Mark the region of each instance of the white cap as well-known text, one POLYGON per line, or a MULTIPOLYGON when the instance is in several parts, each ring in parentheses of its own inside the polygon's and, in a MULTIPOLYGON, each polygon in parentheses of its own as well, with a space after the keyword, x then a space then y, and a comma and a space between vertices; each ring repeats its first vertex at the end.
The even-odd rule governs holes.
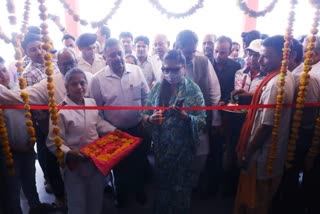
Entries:
POLYGON ((255 52, 258 52, 259 54, 261 46, 263 40, 261 39, 257 39, 252 41, 251 42, 247 48, 245 49, 247 50, 251 50, 255 52))

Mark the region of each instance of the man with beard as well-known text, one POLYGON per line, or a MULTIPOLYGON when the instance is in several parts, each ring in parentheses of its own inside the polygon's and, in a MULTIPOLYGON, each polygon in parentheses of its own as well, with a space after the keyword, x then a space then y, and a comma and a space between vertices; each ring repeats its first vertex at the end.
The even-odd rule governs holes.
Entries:
MULTIPOLYGON (((261 109, 249 109, 246 118, 245 122, 242 128, 240 138, 237 147, 237 153, 239 164, 242 170, 240 176, 237 195, 235 204, 234 213, 254 213, 265 214, 270 213, 270 209, 273 197, 278 188, 284 169, 286 159, 287 147, 289 135, 291 108, 282 108, 279 117, 279 124, 275 124, 275 108, 265 108, 261 109), (275 151, 272 151, 273 135, 273 130, 274 126, 278 126, 278 134, 275 140, 276 147, 275 151), (273 155, 274 159, 271 166, 269 161, 273 155), (271 172, 268 170, 272 168, 271 172)), ((280 69, 282 65, 282 50, 285 42, 283 36, 279 35, 267 38, 262 43, 259 61, 261 73, 266 71, 267 75, 260 84, 253 96, 251 105, 261 105, 277 103, 277 96, 279 89, 279 81, 280 69)), ((282 87, 282 99, 281 104, 291 104, 293 100, 295 83, 293 75, 287 70, 284 83, 282 87)))
POLYGON ((206 35, 205 36, 203 42, 203 54, 207 57, 208 57, 209 60, 212 64, 213 66, 213 62, 214 58, 213 56, 214 50, 214 44, 216 40, 216 35, 212 34, 208 34, 206 35))
MULTIPOLYGON (((123 50, 118 40, 111 38, 106 43, 104 50, 104 57, 108 65, 93 77, 91 87, 91 93, 98 106, 141 106, 145 103, 149 89, 148 85, 141 70, 138 66, 130 64, 125 64, 123 50)), ((146 154, 146 149, 143 141, 137 148, 117 165, 113 170, 114 182, 113 185, 116 197, 114 201, 116 206, 122 206, 126 199, 126 197, 130 190, 135 192, 136 196, 137 202, 142 203, 146 203, 146 197, 144 191, 144 182, 145 170, 148 165, 146 154)), ((142 137, 142 120, 141 111, 133 110, 113 110, 111 111, 105 110, 100 113, 104 119, 117 128, 138 137, 142 137)))

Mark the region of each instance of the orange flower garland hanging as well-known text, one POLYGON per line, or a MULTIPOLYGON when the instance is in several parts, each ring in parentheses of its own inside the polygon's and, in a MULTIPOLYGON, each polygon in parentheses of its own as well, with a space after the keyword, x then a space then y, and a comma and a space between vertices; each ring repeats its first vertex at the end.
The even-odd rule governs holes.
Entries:
POLYGON ((277 146, 277 142, 279 133, 280 118, 282 109, 283 96, 284 90, 283 86, 285 85, 285 79, 288 66, 288 62, 291 49, 290 50, 290 46, 292 38, 293 25, 295 14, 294 9, 297 2, 296 0, 291 0, 290 3, 290 11, 288 21, 288 25, 284 38, 283 58, 278 81, 278 91, 276 99, 276 104, 274 118, 274 123, 272 131, 272 139, 268 157, 267 170, 268 175, 272 175, 274 161, 276 157, 277 146))
POLYGON ((31 5, 30 0, 26 0, 24 6, 24 10, 23 19, 22 23, 21 32, 25 34, 26 32, 27 34, 27 30, 29 18, 30 5, 30 3, 31 5))
MULTIPOLYGON (((45 0, 39 0, 37 1, 41 4, 39 5, 40 15, 39 13, 40 18, 43 22, 40 26, 42 35, 43 35, 42 39, 43 43, 44 43, 42 48, 46 51, 45 57, 45 62, 47 78, 47 85, 49 101, 49 106, 50 118, 52 122, 53 125, 58 125, 58 121, 59 117, 57 105, 55 97, 55 93, 53 79, 53 69, 52 56, 49 52, 52 48, 51 44, 50 43, 50 38, 48 35, 48 26, 46 23, 46 21, 48 17, 46 13, 47 9, 44 4, 45 0)), ((65 165, 64 164, 63 159, 64 161, 64 154, 60 147, 61 147, 62 143, 62 141, 59 135, 59 131, 60 131, 58 127, 54 127, 52 131, 55 134, 54 141, 56 148, 56 154, 58 161, 61 166, 65 165)))
MULTIPOLYGON (((306 170, 310 170, 313 166, 314 161, 316 157, 319 153, 320 133, 320 112, 317 118, 315 126, 314 134, 313 136, 311 145, 308 151, 307 156, 305 162, 305 166, 306 170)), ((312 33, 317 34, 318 32, 317 28, 319 21, 320 17, 320 1, 312 0, 311 2, 314 6, 316 9, 316 14, 314 20, 313 28, 311 31, 312 33)))
MULTIPOLYGON (((27 130, 29 137, 29 144, 34 145, 36 141, 35 131, 31 117, 30 107, 29 102, 29 96, 27 92, 23 91, 21 91, 20 97, 21 97, 25 105, 24 106, 25 111, 26 109, 26 114, 25 114, 27 130)), ((14 34, 12 40, 13 46, 14 44, 15 54, 15 59, 17 60, 16 64, 17 70, 17 72, 22 73, 24 69, 23 66, 23 61, 22 56, 23 58, 21 43, 22 39, 23 39, 21 34, 14 34)), ((25 89, 27 85, 25 78, 23 78, 20 74, 19 82, 20 89, 25 89)), ((24 19, 23 23, 28 23, 28 19, 24 19)), ((25 10, 29 9, 25 6, 25 10)), ((25 11, 26 14, 29 11, 25 11)))
POLYGON ((8 138, 8 134, 5 122, 4 123, 3 111, 0 107, 0 138, 2 143, 4 156, 9 170, 9 174, 13 175, 15 171, 14 166, 14 162, 12 153, 10 147, 9 139, 8 138))
POLYGON ((299 130, 303 114, 303 110, 308 88, 309 80, 310 76, 308 74, 312 67, 311 66, 313 62, 314 51, 316 39, 316 35, 318 31, 317 29, 319 21, 319 16, 320 14, 319 7, 317 7, 314 20, 311 31, 311 35, 308 39, 308 43, 306 57, 304 61, 304 66, 300 78, 299 88, 296 100, 296 109, 294 114, 293 119, 288 147, 288 156, 286 166, 287 168, 291 168, 292 166, 291 162, 295 159, 296 142, 298 138, 299 134, 299 130))

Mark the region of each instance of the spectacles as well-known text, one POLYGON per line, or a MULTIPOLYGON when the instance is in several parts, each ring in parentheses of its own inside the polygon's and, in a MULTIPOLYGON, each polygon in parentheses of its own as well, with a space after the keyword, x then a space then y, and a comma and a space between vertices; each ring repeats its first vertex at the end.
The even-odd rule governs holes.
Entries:
POLYGON ((163 73, 178 73, 181 69, 183 66, 179 67, 172 68, 166 67, 162 67, 161 69, 163 73))

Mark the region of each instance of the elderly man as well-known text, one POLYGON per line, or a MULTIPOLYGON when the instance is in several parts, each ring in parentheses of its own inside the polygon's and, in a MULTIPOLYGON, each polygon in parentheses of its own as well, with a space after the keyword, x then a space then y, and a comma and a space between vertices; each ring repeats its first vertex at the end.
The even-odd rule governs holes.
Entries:
POLYGON ((214 49, 214 44, 216 40, 216 35, 214 34, 208 34, 204 37, 202 45, 203 49, 203 54, 208 57, 208 58, 213 65, 214 55, 213 57, 214 49))
MULTIPOLYGON (((130 64, 125 64, 123 50, 118 40, 114 39, 109 39, 106 43, 104 51, 104 57, 108 66, 95 75, 92 80, 91 91, 93 97, 96 101, 97 105, 102 106, 142 106, 145 102, 149 88, 143 73, 138 66, 130 64)), ((115 202, 117 206, 122 206, 125 200, 129 190, 133 190, 136 194, 136 198, 138 202, 144 203, 146 199, 144 192, 144 171, 148 163, 146 158, 146 154, 144 142, 142 142, 136 150, 118 164, 113 170, 114 182, 115 180, 114 186, 116 190, 116 198, 115 202)), ((143 135, 141 130, 142 120, 141 111, 133 110, 115 110, 111 111, 105 110, 100 113, 104 119, 114 126, 135 136, 142 137, 143 135)))
POLYGON ((154 39, 153 44, 153 54, 151 57, 151 59, 154 65, 156 75, 161 75, 157 78, 160 80, 162 71, 161 71, 163 56, 168 52, 170 47, 170 43, 166 35, 162 34, 157 34, 154 39))

